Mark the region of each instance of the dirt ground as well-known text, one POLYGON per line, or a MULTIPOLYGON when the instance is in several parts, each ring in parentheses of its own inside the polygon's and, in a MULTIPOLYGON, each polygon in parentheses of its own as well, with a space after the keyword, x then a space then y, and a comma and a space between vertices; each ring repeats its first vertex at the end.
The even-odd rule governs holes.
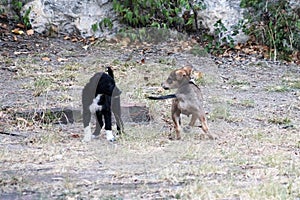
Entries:
MULTIPOLYGON (((262 60, 249 55, 237 54, 227 58, 217 58, 209 55, 191 39, 168 36, 168 41, 164 42, 148 41, 131 44, 128 37, 116 38, 106 41, 99 41, 85 44, 57 38, 10 38, 0 41, 0 95, 1 99, 0 104, 0 199, 175 199, 300 199, 300 66, 262 60), (91 76, 96 72, 103 69, 104 64, 113 66, 117 83, 122 91, 122 103, 141 103, 149 107, 153 120, 146 123, 125 123, 126 134, 113 144, 101 137, 88 143, 80 142, 84 134, 81 122, 66 125, 60 124, 45 123, 37 119, 28 120, 21 117, 15 117, 15 113, 28 110, 64 107, 80 108, 81 89, 91 76), (159 84, 166 78, 171 70, 182 66, 188 62, 193 65, 196 71, 202 71, 203 77, 196 80, 203 92, 210 131, 219 136, 217 140, 200 140, 201 129, 195 126, 190 133, 182 133, 182 140, 169 140, 168 135, 173 133, 170 117, 170 100, 162 101, 150 101, 145 98, 149 95, 167 94, 173 91, 163 91, 159 84)), ((183 116, 183 123, 188 124, 188 118, 183 116)))

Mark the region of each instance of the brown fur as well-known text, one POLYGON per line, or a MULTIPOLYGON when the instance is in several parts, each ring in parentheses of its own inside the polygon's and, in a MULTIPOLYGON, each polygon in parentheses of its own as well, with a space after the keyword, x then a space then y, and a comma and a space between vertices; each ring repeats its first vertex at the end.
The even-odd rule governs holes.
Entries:
POLYGON ((181 129, 180 124, 180 115, 183 114, 188 116, 192 115, 191 122, 190 120, 189 126, 194 126, 197 119, 199 119, 202 125, 202 130, 204 131, 205 135, 202 134, 201 136, 207 136, 211 139, 215 139, 216 137, 209 133, 207 122, 205 114, 203 107, 203 99, 200 88, 191 81, 192 67, 188 66, 172 71, 167 80, 162 83, 162 87, 167 90, 168 89, 177 89, 176 94, 176 98, 172 102, 172 107, 171 111, 172 115, 172 119, 174 123, 176 132, 176 138, 181 139, 180 133, 181 129))

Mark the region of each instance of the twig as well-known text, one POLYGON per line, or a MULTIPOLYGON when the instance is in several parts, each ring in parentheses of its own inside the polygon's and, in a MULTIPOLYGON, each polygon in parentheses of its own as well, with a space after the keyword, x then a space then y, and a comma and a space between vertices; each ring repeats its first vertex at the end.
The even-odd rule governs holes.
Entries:
POLYGON ((25 138, 28 136, 21 135, 19 134, 6 132, 0 131, 0 134, 5 135, 13 136, 17 137, 21 137, 25 138))

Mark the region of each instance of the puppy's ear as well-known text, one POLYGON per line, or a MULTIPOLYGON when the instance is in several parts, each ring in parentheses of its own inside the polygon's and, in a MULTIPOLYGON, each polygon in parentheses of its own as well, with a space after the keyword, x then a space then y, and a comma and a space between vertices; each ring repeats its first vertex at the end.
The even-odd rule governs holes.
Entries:
POLYGON ((183 67, 183 69, 186 73, 186 75, 191 76, 193 70, 192 66, 187 66, 183 67))

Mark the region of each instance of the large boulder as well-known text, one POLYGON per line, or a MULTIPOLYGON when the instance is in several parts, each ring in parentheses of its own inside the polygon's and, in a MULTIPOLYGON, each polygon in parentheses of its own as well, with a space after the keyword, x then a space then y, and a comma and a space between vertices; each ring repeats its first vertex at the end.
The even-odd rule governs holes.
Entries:
POLYGON ((119 27, 119 25, 116 19, 116 15, 113 10, 111 3, 107 0, 39 0, 33 0, 25 5, 23 8, 23 13, 30 8, 31 10, 29 16, 32 27, 36 32, 41 33, 47 33, 52 34, 51 32, 72 34, 77 33, 84 37, 94 36, 99 37, 109 34, 115 30, 108 31, 110 29, 103 29, 103 31, 100 29, 96 30, 91 27, 95 24, 99 24, 104 18, 109 18, 113 24, 113 28, 115 29, 119 27))
MULTIPOLYGON (((223 33, 222 32, 223 36, 227 34, 232 34, 233 30, 233 26, 238 25, 239 21, 243 19, 243 12, 244 10, 240 8, 240 0, 204 0, 204 3, 206 7, 206 9, 201 10, 198 14, 198 21, 202 23, 204 27, 208 29, 210 34, 214 35, 215 33, 215 25, 218 20, 221 20, 222 24, 226 27, 227 31, 227 32, 223 33)), ((242 42, 240 43, 246 42, 248 38, 245 34, 241 33, 234 37, 235 42, 242 42)), ((197 0, 199 4, 199 2, 201 1, 197 0)))

